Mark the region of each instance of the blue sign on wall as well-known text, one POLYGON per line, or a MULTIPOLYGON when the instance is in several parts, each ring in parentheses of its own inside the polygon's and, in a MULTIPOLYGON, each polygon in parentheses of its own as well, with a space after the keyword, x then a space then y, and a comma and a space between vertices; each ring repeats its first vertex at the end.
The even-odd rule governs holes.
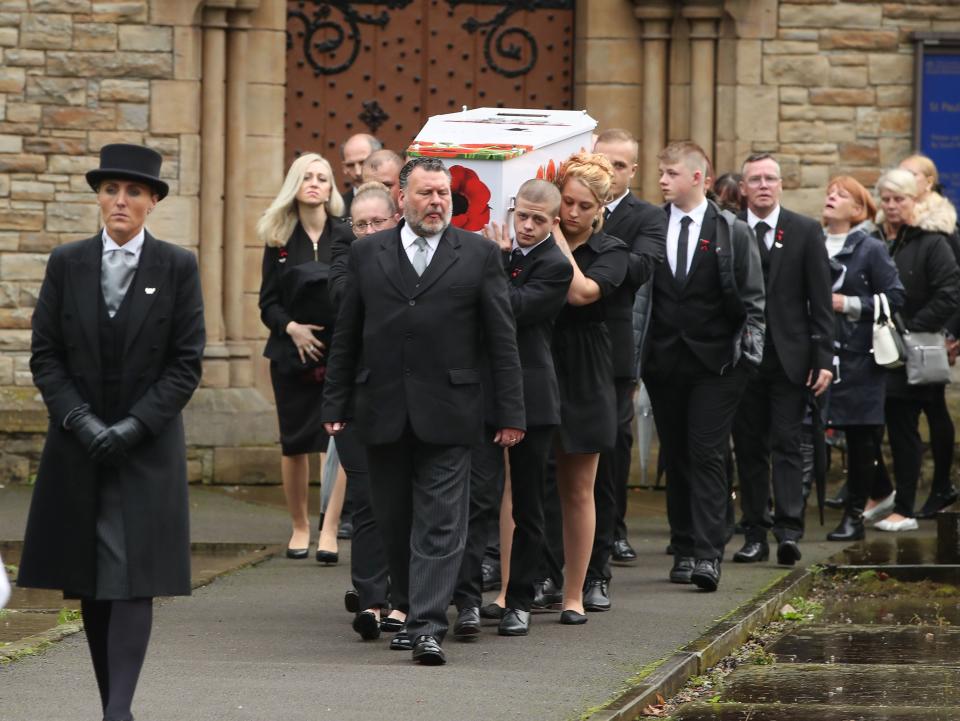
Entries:
POLYGON ((954 204, 960 206, 960 47, 928 52, 923 55, 920 131, 919 146, 922 152, 932 158, 938 169, 941 183, 944 187, 944 192, 954 204))

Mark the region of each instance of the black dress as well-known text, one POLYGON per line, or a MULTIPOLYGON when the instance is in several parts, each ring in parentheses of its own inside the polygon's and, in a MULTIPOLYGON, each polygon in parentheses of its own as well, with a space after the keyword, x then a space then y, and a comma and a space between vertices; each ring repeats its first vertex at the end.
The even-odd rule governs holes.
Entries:
POLYGON ((299 221, 285 247, 265 247, 263 259, 260 299, 261 318, 271 331, 263 355, 271 360, 270 372, 278 413, 282 454, 287 456, 326 451, 329 439, 321 420, 321 406, 326 365, 326 352, 316 361, 301 362, 295 345, 285 329, 289 321, 322 326, 323 330, 314 332, 329 351, 336 313, 329 297, 328 283, 332 243, 342 235, 353 235, 348 226, 338 218, 329 218, 315 247, 299 221))
POLYGON ((556 321, 553 339, 553 352, 560 392, 561 407, 560 444, 566 453, 596 453, 613 449, 616 437, 617 417, 614 373, 611 340, 605 321, 607 310, 605 300, 624 280, 629 259, 627 244, 600 231, 594 234, 572 253, 583 274, 598 284, 602 298, 585 306, 564 305, 556 321))

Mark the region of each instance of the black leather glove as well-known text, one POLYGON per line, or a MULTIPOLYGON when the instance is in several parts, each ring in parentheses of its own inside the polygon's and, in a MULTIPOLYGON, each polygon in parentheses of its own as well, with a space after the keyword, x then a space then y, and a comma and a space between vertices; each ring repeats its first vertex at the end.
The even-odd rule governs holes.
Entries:
POLYGON ((129 416, 101 431, 94 440, 90 449, 91 457, 96 461, 108 465, 120 465, 125 459, 127 452, 141 441, 147 434, 146 428, 136 417, 129 416))
POLYGON ((64 427, 73 433, 88 454, 92 455, 91 449, 94 441, 107 427, 91 410, 89 404, 84 404, 70 412, 64 422, 64 427))

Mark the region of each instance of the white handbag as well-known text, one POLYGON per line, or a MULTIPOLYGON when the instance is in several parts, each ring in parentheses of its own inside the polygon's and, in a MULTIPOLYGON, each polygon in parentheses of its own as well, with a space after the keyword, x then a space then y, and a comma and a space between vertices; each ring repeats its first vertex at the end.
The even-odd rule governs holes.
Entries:
POLYGON ((905 349, 903 341, 891 317, 888 299, 884 293, 874 295, 873 353, 875 362, 881 366, 892 369, 902 367, 905 362, 905 349))

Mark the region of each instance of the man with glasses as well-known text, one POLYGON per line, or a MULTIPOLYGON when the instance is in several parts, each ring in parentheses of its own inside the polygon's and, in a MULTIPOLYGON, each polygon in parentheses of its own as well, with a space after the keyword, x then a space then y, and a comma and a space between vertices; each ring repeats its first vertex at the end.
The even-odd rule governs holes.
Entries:
POLYGON ((770 154, 754 154, 743 163, 741 189, 749 208, 740 216, 754 232, 761 259, 766 293, 766 337, 763 356, 758 372, 751 377, 735 418, 733 433, 745 530, 745 544, 733 557, 734 562, 756 562, 768 559, 767 532, 771 527, 778 542, 777 561, 783 565, 792 565, 802 557, 798 544, 803 535, 805 506, 802 489, 801 429, 809 394, 821 395, 832 381, 833 321, 829 264, 819 223, 781 207, 782 181, 779 163, 770 154), (770 512, 771 461, 774 507, 772 519, 770 512))

